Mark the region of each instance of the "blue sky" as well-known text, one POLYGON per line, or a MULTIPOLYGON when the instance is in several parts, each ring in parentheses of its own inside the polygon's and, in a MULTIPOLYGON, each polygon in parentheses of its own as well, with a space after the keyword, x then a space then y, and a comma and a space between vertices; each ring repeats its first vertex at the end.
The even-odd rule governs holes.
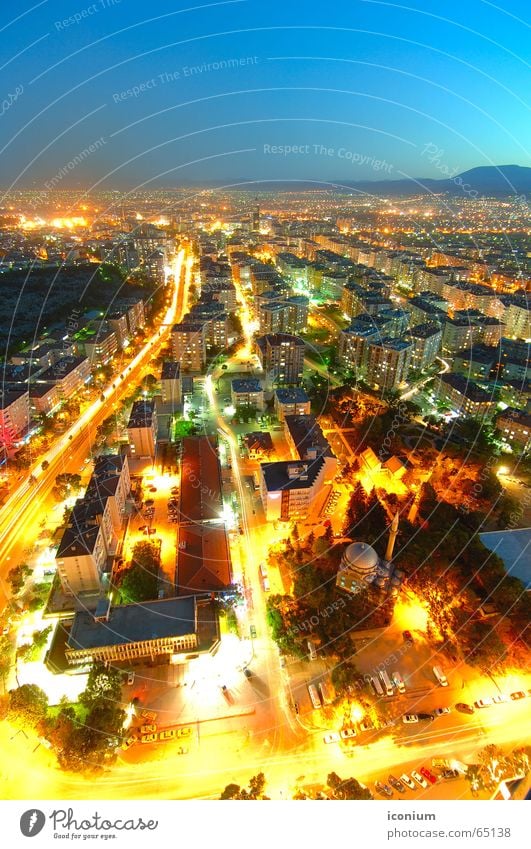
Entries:
POLYGON ((5 186, 42 188, 65 168, 60 187, 156 187, 186 182, 279 179, 331 181, 392 178, 407 176, 440 177, 482 164, 530 164, 529 71, 529 13, 521 0, 503 0, 503 8, 478 0, 442 3, 431 0, 404 0, 403 4, 362 0, 263 2, 252 0, 218 3, 160 0, 151 4, 134 0, 53 0, 16 2, 3 15, 0 69, 0 183, 5 186))

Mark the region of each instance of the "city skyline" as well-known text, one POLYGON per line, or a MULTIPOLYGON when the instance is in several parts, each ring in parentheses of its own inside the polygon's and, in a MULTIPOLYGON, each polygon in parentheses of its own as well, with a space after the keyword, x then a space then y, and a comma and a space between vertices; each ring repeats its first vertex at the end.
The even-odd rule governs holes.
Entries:
MULTIPOLYGON (((528 152, 528 19, 524 2, 412 0, 416 7, 382 0, 293 3, 223 0, 190 6, 162 0, 149 9, 138 0, 41 0, 4 16, 0 103, 0 788, 8 818, 24 798, 34 806, 13 821, 17 836, 104 837, 99 809, 80 826, 73 805, 134 801, 208 800, 357 801, 375 847, 399 837, 519 839, 518 806, 495 806, 475 825, 487 802, 530 799, 531 439, 531 163, 528 152), (438 831, 407 831, 399 820, 435 818, 430 803, 440 801, 438 831), (39 799, 68 802, 50 816, 39 799), (382 800, 376 818, 365 803, 382 800), (451 819, 458 800, 465 820, 451 819)), ((213 816, 220 846, 225 830, 213 816)))
POLYGON ((436 3, 415 8, 367 0, 337 3, 324 15, 320 3, 306 3, 302 8, 270 3, 265 21, 263 5, 252 0, 233 0, 180 9, 160 4, 155 15, 145 15, 142 3, 98 0, 74 10, 67 2, 41 3, 4 23, 10 51, 3 69, 2 104, 4 187, 44 188, 64 167, 90 145, 95 148, 59 179, 60 188, 146 188, 200 181, 279 180, 339 181, 446 177, 483 165, 530 165, 529 151, 524 147, 530 123, 525 104, 525 66, 530 52, 523 36, 525 3, 513 2, 502 9, 490 3, 447 4, 443 15, 436 3))

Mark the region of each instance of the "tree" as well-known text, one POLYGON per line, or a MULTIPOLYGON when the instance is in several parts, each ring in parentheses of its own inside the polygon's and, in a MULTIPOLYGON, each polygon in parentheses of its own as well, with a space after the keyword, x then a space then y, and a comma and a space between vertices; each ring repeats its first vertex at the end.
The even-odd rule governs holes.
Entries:
POLYGON ((327 776, 327 783, 332 791, 334 799, 349 800, 371 800, 374 798, 368 788, 364 787, 354 778, 341 779, 334 771, 327 776))
POLYGON ((36 685, 30 684, 25 684, 9 692, 9 705, 7 717, 9 721, 25 726, 33 728, 45 717, 48 706, 48 698, 45 692, 36 685))
POLYGON ((236 784, 230 784, 226 786, 220 797, 221 800, 251 800, 266 799, 264 793, 266 781, 264 774, 261 772, 251 778, 249 782, 249 791, 236 784))
POLYGON ((115 750, 120 741, 125 715, 120 703, 121 697, 121 674, 118 669, 108 668, 102 663, 94 663, 88 677, 86 689, 79 697, 79 703, 87 710, 85 722, 77 722, 70 712, 62 711, 61 721, 61 729, 54 728, 59 735, 58 759, 63 768, 72 771, 98 772, 115 762, 116 756, 115 750))
POLYGON ((7 578, 11 586, 12 593, 15 594, 19 593, 23 588, 26 580, 32 573, 31 568, 26 564, 19 564, 8 572, 7 578))
POLYGON ((109 667, 100 662, 93 664, 89 673, 85 690, 80 694, 79 701, 88 708, 100 700, 105 700, 118 701, 121 697, 121 674, 119 670, 115 668, 109 667))
POLYGON ((331 680, 337 695, 342 695, 352 687, 359 676, 358 670, 354 664, 348 661, 345 661, 333 667, 331 674, 331 680))
POLYGON ((122 603, 127 604, 140 603, 144 601, 152 600, 156 598, 158 585, 157 576, 140 566, 134 566, 125 573, 120 584, 120 592, 122 603))

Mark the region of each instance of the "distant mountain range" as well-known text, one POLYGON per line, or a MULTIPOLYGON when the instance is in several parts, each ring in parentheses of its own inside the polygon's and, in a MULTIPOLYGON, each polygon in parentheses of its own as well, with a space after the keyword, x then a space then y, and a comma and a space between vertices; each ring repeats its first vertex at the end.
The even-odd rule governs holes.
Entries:
POLYGON ((378 196, 432 194, 448 193, 458 196, 473 198, 479 196, 509 196, 526 195, 531 197, 531 168, 515 165, 483 166, 473 168, 449 178, 440 179, 422 178, 353 181, 345 180, 332 181, 284 180, 255 180, 245 177, 223 181, 195 184, 219 188, 230 185, 233 189, 257 193, 268 191, 291 191, 332 190, 345 192, 354 191, 378 196))
POLYGON ((381 194, 448 193, 473 197, 477 195, 497 196, 518 195, 531 193, 531 167, 525 167, 514 165, 482 166, 473 168, 449 178, 439 179, 420 178, 396 180, 350 182, 346 185, 359 190, 381 194))

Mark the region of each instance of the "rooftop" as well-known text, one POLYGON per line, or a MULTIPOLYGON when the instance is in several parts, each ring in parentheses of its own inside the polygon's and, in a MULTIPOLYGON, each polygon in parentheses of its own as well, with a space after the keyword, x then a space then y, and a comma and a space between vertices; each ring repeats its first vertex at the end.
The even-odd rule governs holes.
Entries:
POLYGON ((316 420, 315 416, 307 414, 308 415, 285 415, 285 425, 289 432, 300 458, 303 459, 307 456, 307 452, 313 448, 318 449, 318 454, 330 457, 335 457, 333 452, 319 425, 316 420))
POLYGON ((163 380, 171 380, 180 378, 180 363, 173 361, 169 360, 165 360, 162 365, 161 378, 163 380))
POLYGON ((91 613, 83 611, 76 613, 67 643, 67 648, 71 650, 89 649, 145 641, 185 636, 196 632, 196 596, 189 596, 136 604, 124 605, 111 610, 108 620, 97 621, 91 613))
POLYGON ((295 387, 293 388, 277 389, 275 393, 278 401, 281 404, 306 403, 310 400, 306 392, 303 388, 295 387))
POLYGON ((261 464, 261 468, 263 473, 267 491, 272 492, 287 490, 294 490, 307 489, 312 487, 322 468, 324 461, 321 456, 311 462, 283 461, 261 464))
POLYGON ((154 404, 152 401, 142 400, 138 400, 133 405, 130 415, 127 427, 128 429, 141 428, 147 428, 152 426, 154 410, 154 404))
POLYGON ((201 436, 203 437, 186 437, 182 440, 180 514, 179 519, 181 523, 208 521, 221 521, 222 513, 221 482, 221 473, 217 450, 217 441, 215 437, 201 436))
POLYGON ((250 378, 245 379, 234 379, 231 383, 232 391, 236 393, 257 393, 262 391, 262 385, 258 379, 250 378))
POLYGON ((479 533, 482 542, 488 549, 499 556, 503 561, 507 572, 510 576, 520 579, 527 591, 531 589, 531 528, 479 533))
POLYGON ((231 564, 225 526, 191 524, 179 526, 178 537, 176 583, 178 594, 189 593, 221 591, 231 583, 231 564))

